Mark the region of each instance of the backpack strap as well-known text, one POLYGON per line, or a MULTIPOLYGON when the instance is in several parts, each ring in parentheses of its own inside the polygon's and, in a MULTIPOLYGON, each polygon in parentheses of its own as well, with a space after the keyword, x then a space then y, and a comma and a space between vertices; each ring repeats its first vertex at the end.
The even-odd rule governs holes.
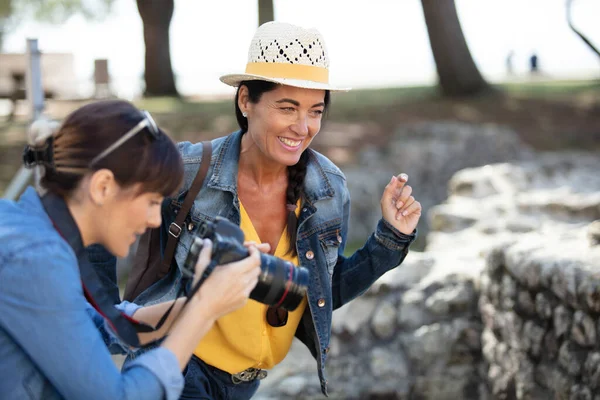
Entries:
POLYGON ((209 141, 203 141, 203 153, 201 163, 199 169, 179 211, 178 212, 174 222, 171 223, 168 228, 168 238, 161 267, 159 274, 159 278, 165 277, 170 268, 171 264, 179 238, 182 232, 184 222, 190 210, 197 195, 201 189, 209 168, 212 155, 212 143, 209 141))

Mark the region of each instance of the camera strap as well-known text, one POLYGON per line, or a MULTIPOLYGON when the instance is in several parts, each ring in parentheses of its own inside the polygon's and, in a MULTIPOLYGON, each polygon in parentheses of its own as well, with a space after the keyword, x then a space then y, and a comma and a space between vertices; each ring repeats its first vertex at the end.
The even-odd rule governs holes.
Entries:
POLYGON ((56 195, 49 193, 41 198, 42 203, 56 230, 73 250, 77 258, 84 294, 87 300, 108 323, 121 340, 130 346, 140 347, 138 332, 153 332, 155 328, 138 321, 119 311, 114 305, 107 293, 103 288, 101 281, 88 258, 79 230, 64 200, 56 195))
MULTIPOLYGON (((153 332, 161 328, 174 308, 175 301, 161 318, 155 327, 136 320, 121 312, 116 308, 105 290, 93 266, 89 260, 83 244, 80 232, 64 200, 58 196, 48 193, 41 198, 42 203, 56 230, 74 251, 78 262, 84 295, 89 303, 103 316, 120 339, 128 345, 134 347, 141 347, 137 333, 153 332)), ((163 276, 168 272, 185 219, 195 199, 201 188, 208 171, 212 154, 212 143, 206 140, 203 144, 203 155, 200 167, 174 223, 169 228, 169 235, 161 268, 167 269, 163 276)), ((184 283, 177 293, 176 299, 184 292, 184 283)), ((199 289, 200 280, 192 292, 194 293, 199 289)), ((184 307, 187 302, 191 296, 187 297, 184 307)))

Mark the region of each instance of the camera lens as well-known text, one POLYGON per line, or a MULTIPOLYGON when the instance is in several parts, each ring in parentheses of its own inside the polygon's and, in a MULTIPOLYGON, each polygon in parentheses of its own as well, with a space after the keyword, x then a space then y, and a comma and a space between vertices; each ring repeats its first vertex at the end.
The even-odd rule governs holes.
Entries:
POLYGON ((251 293, 250 298, 273 307, 279 307, 291 311, 296 309, 306 294, 308 284, 309 274, 308 270, 303 267, 296 267, 291 263, 276 257, 265 254, 261 254, 261 266, 262 272, 260 276, 257 285, 251 293))

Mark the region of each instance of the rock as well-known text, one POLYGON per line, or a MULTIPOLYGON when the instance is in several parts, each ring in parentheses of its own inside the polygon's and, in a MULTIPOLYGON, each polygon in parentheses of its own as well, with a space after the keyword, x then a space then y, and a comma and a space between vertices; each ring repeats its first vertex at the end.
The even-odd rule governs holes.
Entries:
POLYGON ((359 329, 367 324, 370 319, 377 304, 377 299, 373 298, 363 297, 355 300, 347 304, 335 312, 332 319, 332 331, 339 334, 345 331, 351 335, 354 335, 359 329))
POLYGON ((371 322, 373 331, 378 338, 383 339, 387 339, 392 337, 395 331, 396 325, 396 309, 391 303, 387 302, 382 302, 375 311, 373 318, 371 322))
POLYGON ((580 310, 577 310, 573 317, 573 323, 571 331, 571 338, 578 344, 583 347, 591 347, 595 345, 596 341, 596 328, 594 320, 591 317, 580 310))
POLYGON ((308 382, 307 379, 301 376, 291 376, 293 377, 286 378, 281 382, 280 387, 281 392, 289 396, 295 396, 302 392, 306 387, 308 382))
POLYGON ((559 338, 563 337, 563 335, 571 330, 571 326, 573 319, 573 313, 567 306, 560 305, 555 308, 553 321, 555 332, 556 337, 559 338))
POLYGON ((401 302, 398 313, 398 324, 402 327, 406 329, 419 327, 427 323, 431 318, 427 315, 426 310, 424 305, 425 301, 425 294, 420 290, 414 290, 414 289, 406 292, 401 298, 401 302))
POLYGON ((475 293, 471 284, 470 286, 467 282, 441 288, 432 294, 425 302, 426 308, 432 313, 438 315, 444 315, 453 312, 464 312, 471 308, 476 301, 475 293))
POLYGON ((558 359, 559 365, 563 367, 572 377, 577 377, 581 374, 583 365, 587 356, 587 352, 586 352, 572 342, 566 340, 561 346, 559 350, 558 359))
POLYGON ((591 389, 596 390, 600 389, 600 353, 596 352, 590 352, 587 356, 584 366, 584 370, 582 379, 583 383, 587 384, 591 389))
POLYGON ((406 360, 404 356, 401 352, 390 352, 386 349, 379 347, 377 347, 371 350, 370 367, 375 379, 380 380, 390 378, 399 381, 409 378, 409 368, 406 360))
POLYGON ((600 220, 597 220, 590 224, 590 225, 588 229, 588 237, 590 245, 594 246, 600 244, 600 220))
MULTIPOLYGON (((438 122, 411 124, 403 124, 397 128, 385 149, 378 149, 373 146, 367 147, 359 154, 357 166, 344 166, 343 170, 346 176, 352 200, 351 211, 353 218, 352 228, 348 241, 362 243, 373 230, 381 215, 379 206, 380 194, 393 175, 403 172, 409 174, 409 184, 414 186, 416 197, 422 204, 425 214, 435 205, 440 204, 447 196, 447 186, 453 174, 466 168, 513 160, 523 160, 531 158, 532 151, 521 142, 517 134, 509 129, 492 125, 481 125, 442 121, 438 122)), ((429 229, 423 218, 423 223, 419 224, 420 235, 424 238, 429 229)))

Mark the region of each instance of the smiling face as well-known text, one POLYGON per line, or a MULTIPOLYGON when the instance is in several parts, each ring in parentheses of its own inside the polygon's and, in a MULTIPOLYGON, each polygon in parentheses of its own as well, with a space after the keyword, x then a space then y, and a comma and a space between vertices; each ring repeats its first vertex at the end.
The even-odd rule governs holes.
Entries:
POLYGON ((161 204, 164 197, 159 193, 139 193, 139 184, 133 187, 125 189, 118 189, 117 193, 106 200, 102 207, 102 233, 99 242, 105 246, 108 251, 119 257, 126 257, 131 245, 135 242, 137 237, 141 235, 149 228, 159 227, 161 223, 161 204))
POLYGON ((238 104, 242 112, 247 113, 248 123, 248 130, 247 134, 265 157, 274 162, 288 166, 295 165, 299 160, 302 153, 310 144, 321 128, 321 121, 325 106, 325 90, 305 89, 282 85, 277 85, 276 89, 263 93, 258 103, 253 103, 249 100, 247 88, 242 86, 239 93, 238 104))

